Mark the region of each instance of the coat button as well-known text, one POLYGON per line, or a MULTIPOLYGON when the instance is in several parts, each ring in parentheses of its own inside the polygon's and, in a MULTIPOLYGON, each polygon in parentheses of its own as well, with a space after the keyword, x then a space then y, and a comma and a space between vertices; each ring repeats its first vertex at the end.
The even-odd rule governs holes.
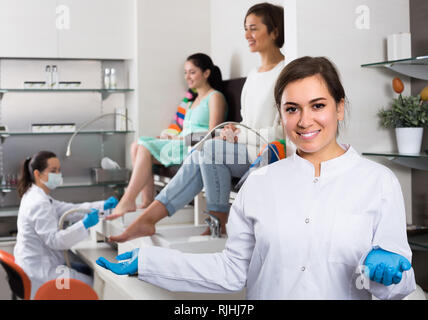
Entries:
POLYGON ((310 220, 309 218, 306 218, 305 221, 306 224, 309 224, 310 220))
POLYGON ((301 269, 302 272, 305 271, 306 268, 303 266, 301 269))
POLYGON ((319 180, 320 179, 316 178, 313 180, 313 183, 317 183, 319 180))

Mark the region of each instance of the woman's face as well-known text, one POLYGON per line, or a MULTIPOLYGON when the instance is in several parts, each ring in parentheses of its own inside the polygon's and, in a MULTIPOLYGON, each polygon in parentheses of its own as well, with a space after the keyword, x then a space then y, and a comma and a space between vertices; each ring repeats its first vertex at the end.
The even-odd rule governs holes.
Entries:
POLYGON ((194 65, 191 61, 186 61, 184 67, 185 81, 186 81, 189 88, 193 89, 197 89, 205 85, 206 85, 210 72, 210 70, 207 70, 204 72, 198 67, 194 65))
POLYGON ((276 47, 275 42, 276 36, 276 32, 271 32, 269 35, 267 27, 263 22, 262 17, 259 17, 254 14, 251 14, 246 17, 245 22, 245 37, 248 42, 249 47, 251 52, 261 52, 266 51, 272 48, 272 47, 276 47))
POLYGON ((47 166, 40 174, 40 178, 44 181, 48 181, 49 175, 49 173, 60 173, 61 165, 60 167, 60 162, 58 158, 49 158, 47 161, 47 166))
POLYGON ((283 92, 281 106, 281 114, 286 133, 287 135, 296 146, 302 158, 306 154, 317 155, 329 157, 338 145, 336 141, 336 137, 338 128, 338 121, 344 120, 344 100, 337 104, 335 100, 331 95, 323 78, 319 75, 315 75, 307 78, 295 81, 287 85, 283 92))

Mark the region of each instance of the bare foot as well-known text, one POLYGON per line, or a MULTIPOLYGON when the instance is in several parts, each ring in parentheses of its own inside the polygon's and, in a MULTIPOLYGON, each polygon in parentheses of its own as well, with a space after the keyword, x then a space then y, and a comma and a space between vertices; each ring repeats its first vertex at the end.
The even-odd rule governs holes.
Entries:
POLYGON ((110 236, 108 240, 110 241, 108 242, 120 242, 118 243, 124 242, 135 239, 140 237, 149 236, 153 235, 155 232, 155 225, 150 223, 146 223, 143 221, 138 221, 141 219, 138 219, 132 223, 121 235, 115 236, 110 236))
POLYGON ((128 212, 133 212, 137 210, 137 208, 135 204, 135 202, 128 202, 123 199, 122 199, 110 215, 105 218, 107 220, 113 220, 118 218, 122 216, 128 212))
POLYGON ((168 216, 168 212, 165 206, 161 202, 157 201, 153 201, 149 208, 144 211, 121 235, 108 237, 110 242, 123 242, 131 240, 139 237, 150 236, 156 232, 155 228, 155 224, 160 220, 168 216))

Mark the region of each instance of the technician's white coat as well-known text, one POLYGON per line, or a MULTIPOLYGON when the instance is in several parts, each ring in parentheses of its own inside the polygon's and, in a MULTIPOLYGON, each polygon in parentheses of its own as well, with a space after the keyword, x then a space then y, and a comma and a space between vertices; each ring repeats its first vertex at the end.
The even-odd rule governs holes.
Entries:
MULTIPOLYGON (((61 276, 65 276, 64 269, 57 270, 57 267, 65 264, 63 250, 69 249, 79 242, 87 238, 89 234, 82 221, 77 222, 66 229, 59 231, 58 224, 61 217, 64 213, 70 210, 80 208, 88 210, 94 208, 99 210, 103 208, 104 201, 99 201, 91 203, 74 204, 58 201, 50 197, 40 188, 33 184, 31 188, 25 193, 21 201, 18 216, 18 227, 17 242, 14 249, 15 262, 24 270, 29 277, 32 285, 31 296, 33 297, 39 287, 48 280, 55 279, 61 276)), ((88 283, 91 278, 72 269, 68 269, 70 278, 78 279, 88 283)), ((85 214, 79 213, 70 214, 67 220, 72 222, 77 221, 83 218, 85 214)))
POLYGON ((411 261, 411 252, 407 240, 404 203, 399 182, 388 168, 362 157, 350 146, 346 154, 321 164, 321 176, 316 180, 313 164, 295 154, 286 159, 260 169, 251 174, 241 189, 231 209, 227 230, 229 235, 224 252, 212 254, 187 254, 174 250, 157 247, 140 248, 139 257, 139 278, 172 291, 223 292, 242 290, 246 286, 248 299, 371 299, 371 294, 382 299, 401 299, 416 289, 413 269, 403 273, 402 281, 396 285, 386 286, 370 281, 365 285, 367 289, 361 288, 360 276, 356 271, 372 248, 378 247, 402 255, 411 261))

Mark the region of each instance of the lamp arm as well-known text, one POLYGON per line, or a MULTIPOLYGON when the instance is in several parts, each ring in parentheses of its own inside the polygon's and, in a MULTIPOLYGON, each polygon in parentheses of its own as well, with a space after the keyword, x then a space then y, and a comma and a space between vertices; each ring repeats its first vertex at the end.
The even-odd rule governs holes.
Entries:
POLYGON ((66 153, 66 157, 72 156, 71 155, 71 144, 75 136, 84 128, 96 121, 106 116, 115 115, 119 115, 123 117, 132 123, 132 120, 128 117, 125 115, 118 113, 108 113, 104 114, 86 122, 79 127, 73 134, 70 138, 67 145, 66 153))

